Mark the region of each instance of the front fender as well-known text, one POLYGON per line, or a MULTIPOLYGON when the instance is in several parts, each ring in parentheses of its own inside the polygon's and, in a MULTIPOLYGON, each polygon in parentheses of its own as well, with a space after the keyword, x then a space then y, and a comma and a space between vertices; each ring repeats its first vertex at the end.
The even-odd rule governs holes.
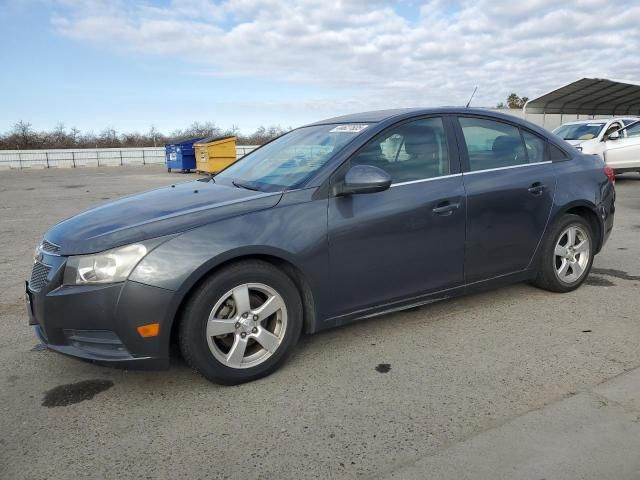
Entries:
POLYGON ((141 261, 130 275, 129 280, 175 292, 166 320, 171 323, 186 296, 196 283, 219 266, 231 260, 254 256, 267 256, 277 258, 291 264, 303 273, 305 281, 313 293, 316 308, 320 308, 323 303, 328 275, 328 253, 326 241, 327 211, 326 199, 311 200, 311 192, 299 192, 284 199, 277 207, 215 222, 181 234, 157 247, 141 261))

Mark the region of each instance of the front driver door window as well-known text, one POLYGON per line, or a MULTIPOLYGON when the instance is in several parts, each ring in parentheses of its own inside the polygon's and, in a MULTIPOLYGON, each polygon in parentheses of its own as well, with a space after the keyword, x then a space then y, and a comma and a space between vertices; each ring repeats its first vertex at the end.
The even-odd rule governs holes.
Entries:
POLYGON ((391 176, 393 183, 400 183, 431 178, 450 174, 450 169, 448 147, 442 118, 437 117, 414 121, 390 130, 367 144, 351 161, 352 165, 361 164, 374 165, 384 170, 391 176))

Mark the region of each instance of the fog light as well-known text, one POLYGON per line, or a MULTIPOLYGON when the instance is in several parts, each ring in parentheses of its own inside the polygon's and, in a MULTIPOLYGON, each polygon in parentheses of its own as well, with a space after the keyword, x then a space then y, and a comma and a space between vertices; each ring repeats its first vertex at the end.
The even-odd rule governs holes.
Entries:
POLYGON ((159 323, 151 323, 153 324, 142 325, 137 327, 137 331, 141 337, 145 338, 158 336, 160 328, 159 323))

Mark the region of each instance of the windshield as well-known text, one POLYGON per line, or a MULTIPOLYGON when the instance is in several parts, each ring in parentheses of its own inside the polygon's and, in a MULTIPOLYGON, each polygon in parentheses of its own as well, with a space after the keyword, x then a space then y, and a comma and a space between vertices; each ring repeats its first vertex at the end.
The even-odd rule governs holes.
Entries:
POLYGON ((602 130, 606 123, 606 122, 601 123, 593 122, 592 123, 568 124, 563 125, 556 129, 553 133, 565 140, 589 140, 597 137, 602 130))
POLYGON ((297 187, 309 178, 329 161, 335 153, 369 126, 366 124, 334 124, 305 127, 300 128, 288 133, 246 156, 215 176, 215 181, 226 180, 239 188, 266 191, 279 191, 297 187))

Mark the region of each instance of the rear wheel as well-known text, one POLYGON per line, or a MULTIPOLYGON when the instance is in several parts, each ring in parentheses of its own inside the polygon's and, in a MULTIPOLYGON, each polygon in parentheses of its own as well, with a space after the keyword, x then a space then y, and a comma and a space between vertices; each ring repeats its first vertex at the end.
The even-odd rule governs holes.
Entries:
POLYGON ((194 294, 186 306, 179 330, 179 343, 183 356, 189 365, 211 381, 223 384, 238 384, 266 376, 278 368, 292 351, 302 331, 302 305, 296 286, 285 273, 264 261, 243 261, 224 268, 205 281, 194 294))
POLYGON ((553 226, 543 242, 538 273, 533 283, 539 287, 551 291, 564 293, 574 290, 582 284, 590 272, 593 260, 593 235, 589 223, 580 216, 568 214, 564 216, 553 226))

